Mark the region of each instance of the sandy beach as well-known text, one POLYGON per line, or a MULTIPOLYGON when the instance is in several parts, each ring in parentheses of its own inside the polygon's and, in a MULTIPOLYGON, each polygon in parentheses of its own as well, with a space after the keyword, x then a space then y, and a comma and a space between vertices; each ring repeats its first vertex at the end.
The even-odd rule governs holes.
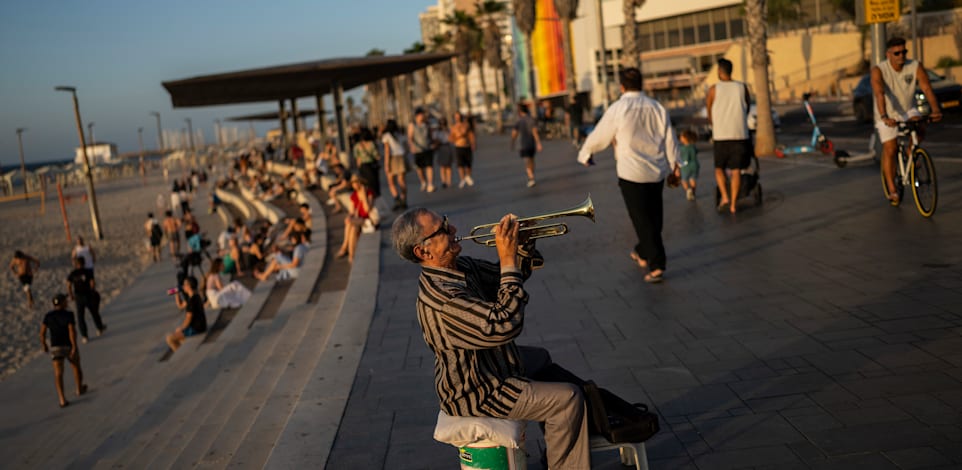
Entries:
MULTIPOLYGON (((0 216, 4 222, 0 227, 0 252, 5 272, 0 280, 0 380, 10 375, 28 360, 42 352, 38 334, 41 321, 45 313, 51 309, 50 300, 55 293, 66 292, 66 278, 71 268, 70 255, 74 243, 67 241, 55 187, 48 190, 45 214, 40 214, 40 200, 19 201, 0 204, 0 216), (33 290, 36 306, 30 310, 19 282, 8 267, 15 250, 20 250, 38 259, 41 267, 34 275, 33 290)), ((147 180, 146 186, 136 177, 97 183, 97 197, 105 240, 93 240, 88 203, 83 200, 84 186, 74 186, 63 191, 69 198, 66 207, 72 236, 82 235, 96 252, 95 274, 98 289, 102 296, 102 312, 114 297, 148 266, 150 261, 146 254, 144 224, 147 212, 154 212, 161 220, 162 212, 157 209, 157 195, 161 193, 169 204, 169 188, 158 173, 147 180)), ((206 210, 206 200, 193 203, 197 210, 206 210)), ((163 250, 162 262, 169 260, 169 254, 163 250)), ((108 313, 103 319, 109 328, 110 318, 108 313)), ((87 323, 93 332, 93 324, 88 314, 87 323)))

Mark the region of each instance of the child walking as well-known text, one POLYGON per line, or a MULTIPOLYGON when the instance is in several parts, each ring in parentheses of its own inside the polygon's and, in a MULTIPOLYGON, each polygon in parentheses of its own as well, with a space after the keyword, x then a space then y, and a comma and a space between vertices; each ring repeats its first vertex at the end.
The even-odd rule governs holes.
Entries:
POLYGON ((696 196, 697 177, 699 172, 700 166, 697 156, 697 150, 694 144, 697 138, 693 131, 689 130, 683 130, 680 136, 681 150, 681 160, 680 164, 681 172, 681 183, 685 190, 687 200, 694 201, 696 196))
POLYGON ((43 320, 40 333, 43 350, 52 356, 56 388, 61 408, 68 406, 69 402, 65 399, 63 386, 64 358, 69 361, 73 369, 76 385, 76 392, 78 396, 82 395, 87 391, 87 387, 83 382, 83 373, 81 368, 75 328, 74 314, 66 310, 67 302, 67 296, 61 293, 53 296, 53 304, 55 309, 46 314, 43 320), (50 331, 50 345, 48 346, 46 333, 50 331))

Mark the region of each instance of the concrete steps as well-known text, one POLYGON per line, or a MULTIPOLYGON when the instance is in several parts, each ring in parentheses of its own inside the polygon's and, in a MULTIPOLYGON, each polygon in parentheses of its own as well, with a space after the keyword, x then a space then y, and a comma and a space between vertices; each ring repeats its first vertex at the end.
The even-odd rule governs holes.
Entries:
POLYGON ((264 466, 270 469, 311 468, 322 468, 326 465, 354 380, 357 368, 365 347, 372 316, 376 305, 380 260, 380 232, 362 235, 359 240, 355 261, 339 315, 331 335, 334 340, 329 341, 322 352, 264 466))
POLYGON ((342 309, 343 292, 328 292, 321 297, 312 314, 313 318, 304 336, 267 399, 263 404, 257 417, 239 443, 229 463, 229 467, 253 468, 262 467, 267 460, 278 438, 283 430, 311 375, 328 345, 342 309))

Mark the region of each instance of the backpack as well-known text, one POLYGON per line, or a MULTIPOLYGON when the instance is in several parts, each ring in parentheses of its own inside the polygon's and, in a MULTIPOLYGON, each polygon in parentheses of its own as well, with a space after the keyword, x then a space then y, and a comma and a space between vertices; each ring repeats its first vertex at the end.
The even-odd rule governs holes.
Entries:
POLYGON ((589 430, 590 434, 597 434, 602 436, 612 443, 633 443, 644 442, 658 432, 660 428, 657 415, 648 411, 647 405, 638 403, 632 404, 603 388, 598 387, 593 381, 586 381, 583 386, 588 414, 589 430))
POLYGON ((162 230, 159 224, 155 223, 154 223, 151 228, 151 238, 156 240, 160 240, 162 238, 163 234, 162 230))

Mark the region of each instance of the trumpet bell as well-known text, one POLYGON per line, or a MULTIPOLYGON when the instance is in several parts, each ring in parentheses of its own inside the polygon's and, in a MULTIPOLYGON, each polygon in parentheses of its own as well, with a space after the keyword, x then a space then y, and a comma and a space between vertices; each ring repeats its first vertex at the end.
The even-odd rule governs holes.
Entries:
MULTIPOLYGON (((521 224, 520 230, 529 240, 534 239, 560 236, 568 233, 568 227, 565 223, 541 224, 547 220, 564 217, 577 216, 588 217, 593 223, 595 219, 595 213, 593 203, 589 194, 585 201, 573 207, 559 211, 535 216, 518 219, 521 224)), ((496 246, 493 230, 497 223, 491 223, 477 226, 473 228, 468 236, 460 237, 457 241, 470 240, 486 246, 496 246)))

